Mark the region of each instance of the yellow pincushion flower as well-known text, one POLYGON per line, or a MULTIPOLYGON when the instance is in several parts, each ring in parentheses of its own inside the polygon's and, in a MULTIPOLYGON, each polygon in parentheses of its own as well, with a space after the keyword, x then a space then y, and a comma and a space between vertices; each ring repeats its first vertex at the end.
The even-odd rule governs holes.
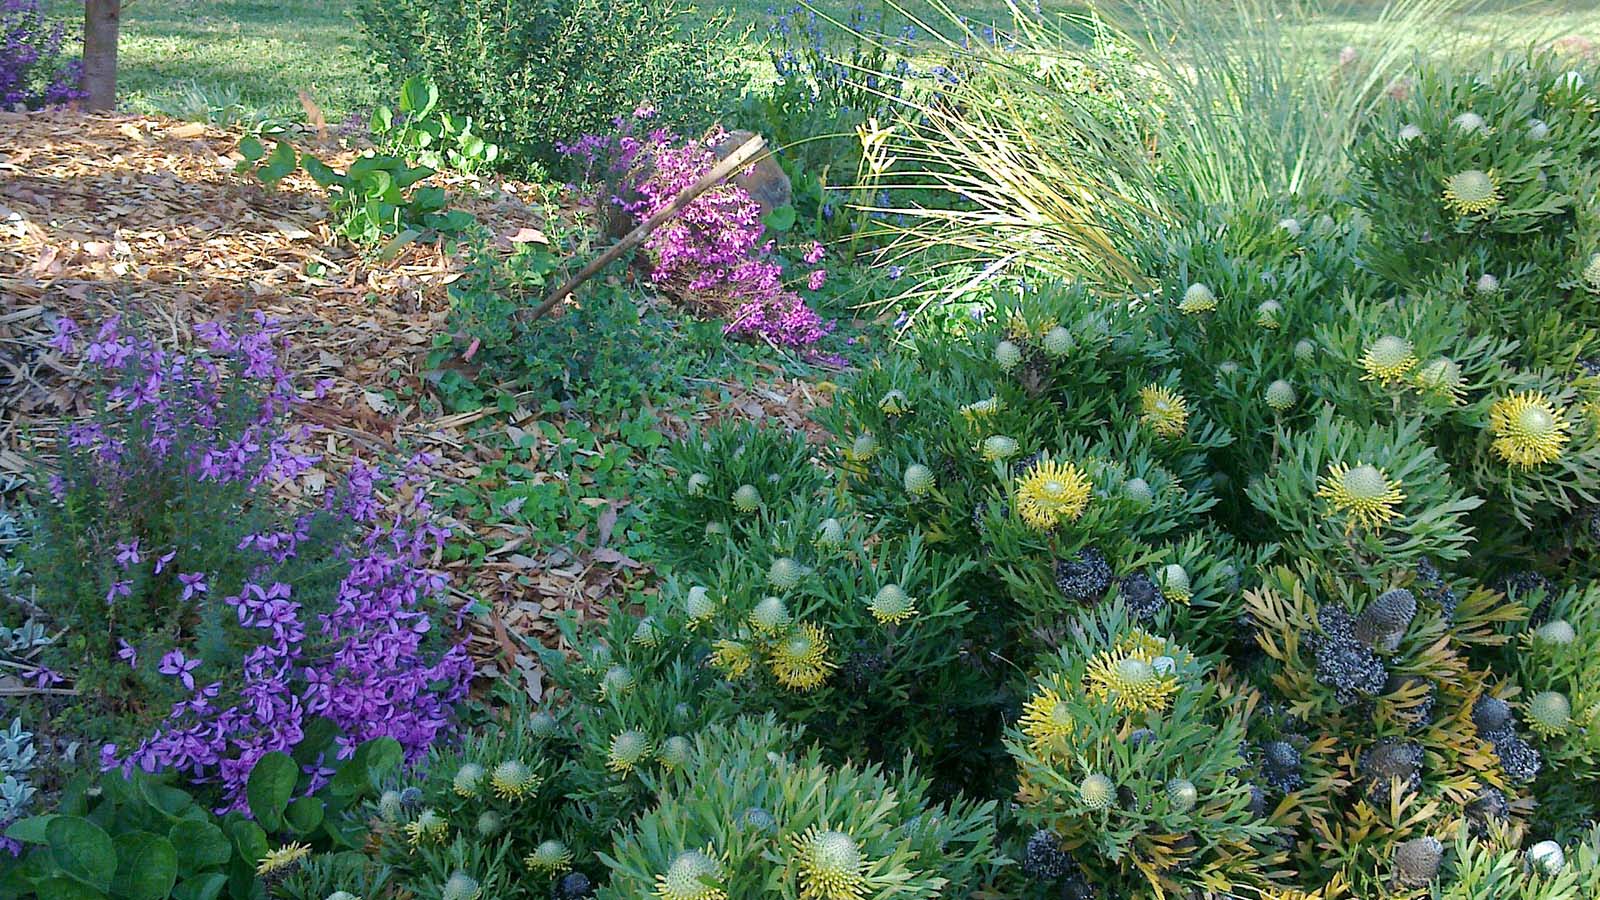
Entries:
POLYGON ((551 839, 541 842, 523 861, 528 870, 550 874, 556 874, 566 871, 570 866, 573 856, 569 848, 560 840, 551 839))
POLYGON ((841 831, 820 830, 814 825, 793 839, 795 857, 794 862, 799 874, 801 900, 861 900, 865 893, 864 862, 855 840, 841 831))
POLYGON ((657 876, 655 895, 663 900, 726 900, 728 893, 719 885, 725 876, 723 865, 712 854, 712 848, 708 846, 704 851, 692 850, 678 854, 671 863, 666 873, 657 876))
POLYGON ((1099 700, 1111 702, 1117 710, 1129 713, 1149 712, 1165 709, 1178 689, 1178 682, 1171 666, 1157 667, 1154 655, 1144 648, 1118 648, 1117 650, 1102 652, 1090 663, 1085 676, 1089 694, 1099 700))
POLYGON ((748 645, 741 641, 726 639, 722 639, 715 642, 710 659, 712 665, 723 672, 730 678, 736 679, 744 677, 748 673, 754 662, 754 656, 748 645))
POLYGON ((786 687, 802 691, 810 690, 822 684, 836 665, 826 658, 828 648, 827 637, 822 628, 810 623, 800 623, 789 635, 774 647, 769 663, 775 678, 786 687))
POLYGON ((1029 750, 1041 756, 1049 755, 1062 749, 1073 732, 1073 722, 1070 708, 1055 688, 1042 685, 1025 703, 1019 726, 1029 741, 1029 750))
POLYGON ((1161 386, 1151 385, 1141 390, 1139 396, 1142 418, 1159 436, 1173 438, 1182 436, 1187 426, 1188 412, 1186 400, 1175 392, 1161 386))
POLYGON ((496 796, 504 800, 520 800, 534 793, 540 785, 542 780, 534 771, 520 760, 510 760, 498 764, 490 774, 490 786, 496 796))
POLYGON ((898 584, 889 584, 880 589, 867 603, 869 611, 878 624, 898 624, 915 616, 918 611, 914 601, 898 584))
POLYGON ((996 397, 991 397, 960 406, 959 412, 967 421, 972 422, 992 416, 1001 410, 1003 403, 996 397))
POLYGON ((1431 360, 1416 371, 1413 377, 1413 382, 1420 392, 1444 399, 1454 405, 1460 404, 1464 398, 1464 378, 1460 365, 1448 357, 1440 356, 1431 360))
POLYGON ((1379 338, 1367 347, 1360 361, 1361 366, 1365 373, 1362 377, 1363 381, 1374 380, 1386 385, 1403 381, 1418 363, 1411 342, 1398 336, 1386 335, 1379 338))
POLYGON ((1352 532, 1358 527, 1377 531, 1399 515, 1398 505, 1406 498, 1399 483, 1390 480, 1382 470, 1365 463, 1351 468, 1341 463, 1334 463, 1320 480, 1316 496, 1327 501, 1335 512, 1347 516, 1346 532, 1352 532))
POLYGON ((1046 531, 1065 521, 1075 520, 1082 515, 1088 504, 1093 486, 1086 474, 1074 464, 1048 460, 1040 463, 1018 479, 1016 487, 1016 504, 1018 512, 1029 525, 1040 531, 1046 531))
POLYGON ((636 730, 625 730, 614 736, 608 750, 607 768, 619 774, 627 775, 644 762, 653 750, 653 744, 645 734, 636 730))
POLYGON ((433 809, 424 809, 415 820, 407 824, 405 828, 412 845, 416 846, 426 842, 442 842, 448 833, 448 822, 433 809))
POLYGON ((1462 171, 1447 178, 1443 194, 1444 203, 1459 216, 1480 215, 1493 211, 1502 201, 1498 181, 1492 172, 1472 169, 1462 171))
POLYGON ((1218 304, 1215 294, 1208 286, 1202 283, 1188 285, 1183 298, 1178 305, 1179 312, 1190 315, 1215 310, 1218 304))
POLYGON ((1558 409, 1548 397, 1538 392, 1524 392, 1499 399, 1492 404, 1489 411, 1489 426, 1494 439, 1490 448, 1498 458, 1516 467, 1531 468, 1557 459, 1570 438, 1570 427, 1563 409, 1558 409))
POLYGON ((310 848, 307 844, 291 843, 276 850, 271 851, 259 862, 256 872, 257 876, 266 876, 296 865, 310 853, 310 848))

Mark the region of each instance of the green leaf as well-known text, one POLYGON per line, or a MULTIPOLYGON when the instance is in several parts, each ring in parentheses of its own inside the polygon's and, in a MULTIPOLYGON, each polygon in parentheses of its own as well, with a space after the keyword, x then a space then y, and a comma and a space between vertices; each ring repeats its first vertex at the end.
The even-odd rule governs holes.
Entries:
POLYGON ((278 141, 259 174, 260 179, 269 186, 273 186, 298 168, 299 158, 294 149, 287 141, 278 141))
POLYGON ((425 77, 419 75, 408 78, 402 87, 400 98, 400 109, 412 114, 410 119, 414 121, 428 117, 438 103, 439 97, 437 86, 425 77))
POLYGON ((367 829, 359 822, 337 816, 325 818, 322 826, 325 831, 335 843, 353 850, 360 850, 365 846, 367 839, 367 829))
POLYGON ((763 222, 767 228, 780 233, 789 231, 794 225, 796 221, 796 212, 793 206, 788 204, 775 208, 763 217, 763 222))
POLYGON ((109 889, 112 878, 117 870, 116 849, 110 836, 101 828, 88 820, 71 816, 59 816, 48 823, 46 830, 47 842, 56 865, 66 874, 84 883, 103 890, 109 889))
POLYGON ((344 178, 338 172, 325 164, 320 158, 308 152, 301 156, 301 165, 305 170, 319 186, 325 189, 339 182, 344 178))
POLYGON ((266 833, 256 823, 240 818, 229 823, 228 830, 236 851, 230 859, 236 871, 241 864, 252 873, 259 861, 267 855, 270 849, 266 833))
POLYGON ((136 788, 139 796, 151 806, 171 819, 182 818, 195 805, 192 797, 185 791, 153 780, 146 776, 141 776, 137 779, 136 788))
POLYGON ((286 824, 299 835, 306 836, 313 834, 323 823, 325 813, 323 800, 313 797, 301 797, 289 805, 284 817, 286 824))
POLYGON ((282 826, 282 815, 292 796, 300 774, 298 767, 289 755, 279 752, 271 752, 262 757, 251 771, 246 786, 246 799, 252 814, 264 829, 277 832, 282 826))
POLYGON ((117 896, 129 900, 166 900, 177 880, 178 869, 177 852, 172 843, 164 837, 146 832, 131 832, 118 835, 114 842, 117 854, 117 866, 115 880, 117 896))
POLYGON ((227 876, 221 873, 207 873, 196 878, 187 878, 176 887, 172 894, 173 900, 216 900, 220 895, 227 882, 227 876))
POLYGON ((19 820, 6 829, 5 836, 23 843, 36 844, 43 844, 47 842, 46 831, 50 822, 59 816, 55 814, 46 814, 19 820))
POLYGON ((239 141, 238 147, 239 152, 248 162, 253 163, 260 161, 265 155, 265 148, 257 138, 251 135, 246 135, 239 141))
POLYGON ((179 873, 189 876, 208 868, 224 865, 232 855, 232 846, 221 829, 211 822, 184 820, 173 825, 169 832, 169 839, 178 852, 179 873))
POLYGON ((104 900, 105 894, 86 885, 68 878, 56 877, 39 883, 34 887, 39 900, 104 900))

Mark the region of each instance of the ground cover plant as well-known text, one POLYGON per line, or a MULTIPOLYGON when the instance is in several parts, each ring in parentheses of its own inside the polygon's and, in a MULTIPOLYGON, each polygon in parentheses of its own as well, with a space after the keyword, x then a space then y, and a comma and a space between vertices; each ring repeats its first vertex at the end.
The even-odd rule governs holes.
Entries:
MULTIPOLYGON (((1142 15, 1063 18, 1019 6, 992 24, 936 4, 841 16, 775 10, 770 79, 723 93, 732 59, 675 4, 646 5, 668 29, 605 32, 651 84, 506 46, 526 29, 565 24, 575 47, 598 21, 584 5, 366 8, 376 55, 407 71, 397 106, 343 137, 259 121, 221 130, 93 119, 141 146, 196 140, 203 163, 97 181, 122 243, 54 243, 52 228, 88 230, 46 175, 6 198, 5 236, 38 255, 0 283, 38 304, 15 385, 55 384, 59 419, 32 418, 19 481, 0 492, 1 611, 0 894, 65 898, 859 900, 870 898, 1583 898, 1600 896, 1596 543, 1600 538, 1600 227, 1589 206, 1600 167, 1600 71, 1582 41, 1423 54, 1439 4, 1416 0, 1372 13, 1380 39, 1342 54, 1255 6, 1149 0, 1142 15), (173 173, 211 185, 203 200, 279 235, 229 292, 155 256, 183 232, 144 244, 134 206, 173 173), (531 311, 612 240, 671 205, 742 133, 764 132, 780 152, 699 196, 545 318, 531 311), (484 49, 561 83, 542 94, 469 59, 484 49), (372 365, 343 362, 392 330, 403 349, 372 365), (437 13, 451 42, 418 37, 437 13)), ((15 121, 69 123, 60 109, 15 121)))

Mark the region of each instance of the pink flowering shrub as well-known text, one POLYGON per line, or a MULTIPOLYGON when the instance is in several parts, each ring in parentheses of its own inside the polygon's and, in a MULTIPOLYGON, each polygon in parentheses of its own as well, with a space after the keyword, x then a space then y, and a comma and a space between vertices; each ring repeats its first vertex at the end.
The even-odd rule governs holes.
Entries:
MULTIPOLYGON (((832 331, 833 323, 823 321, 794 290, 787 288, 775 241, 766 236, 760 205, 741 187, 728 181, 703 193, 646 238, 643 248, 653 285, 694 307, 729 316, 726 334, 763 339, 782 346, 799 347, 811 345, 832 331)), ((639 138, 633 126, 644 118, 636 114, 634 120, 617 120, 618 131, 611 135, 585 135, 562 149, 608 185, 613 204, 639 222, 668 207, 677 196, 714 167, 718 159, 712 147, 719 134, 714 132, 703 140, 681 138, 659 128, 639 138)), ((823 249, 817 244, 804 255, 808 264, 820 263, 823 249)), ((820 289, 824 270, 818 269, 807 280, 811 290, 820 289)))
POLYGON ((49 496, 35 515, 33 547, 23 559, 41 612, 51 628, 66 628, 60 655, 39 678, 72 683, 82 700, 56 720, 72 737, 100 742, 103 766, 182 772, 193 785, 216 785, 222 806, 242 810, 245 779, 257 760, 270 751, 291 751, 313 730, 334 728, 340 758, 368 739, 392 736, 415 762, 454 725, 453 705, 464 696, 472 668, 464 649, 437 630, 429 610, 446 585, 443 575, 427 567, 447 534, 433 523, 416 466, 391 474, 359 461, 316 502, 286 504, 276 488, 325 462, 307 450, 311 432, 285 424, 300 399, 279 359, 283 338, 268 321, 236 333, 215 325, 195 329, 206 346, 175 354, 110 322, 80 347, 76 326, 65 320, 58 331, 57 350, 81 355, 90 378, 108 385, 95 416, 67 427, 60 468, 46 480, 49 496), (390 511, 383 494, 410 497, 398 511, 390 511))

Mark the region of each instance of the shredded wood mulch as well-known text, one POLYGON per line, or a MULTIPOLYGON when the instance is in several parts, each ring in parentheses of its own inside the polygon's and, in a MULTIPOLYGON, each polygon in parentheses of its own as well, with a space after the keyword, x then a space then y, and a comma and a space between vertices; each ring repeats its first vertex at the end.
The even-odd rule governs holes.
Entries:
MULTIPOLYGON (((59 112, 0 113, 0 480, 25 472, 28 454, 48 451, 61 420, 87 411, 91 388, 47 346, 58 315, 93 324, 120 313, 172 344, 185 341, 193 324, 260 312, 279 321, 291 338, 290 368, 305 386, 326 378, 332 386, 320 399, 308 400, 301 414, 316 426, 325 464, 288 490, 314 495, 343 460, 429 451, 440 483, 470 483, 498 453, 491 431, 512 429, 541 441, 542 397, 521 395, 511 413, 491 409, 441 417, 420 401, 432 391, 427 357, 448 322, 448 287, 460 265, 437 244, 410 244, 392 254, 362 252, 336 239, 328 229, 322 191, 300 172, 272 191, 234 171, 238 134, 205 125, 149 117, 97 116, 59 112)), ((609 534, 583 535, 566 546, 539 546, 521 525, 451 521, 457 533, 493 548, 482 565, 453 564, 460 599, 483 599, 494 612, 472 628, 471 643, 487 675, 519 668, 536 677, 538 668, 516 636, 553 641, 553 615, 568 609, 593 616, 624 588, 647 582, 648 566, 608 547, 609 534)), ((669 432, 731 416, 765 420, 818 436, 808 416, 827 391, 777 374, 754 386, 703 380, 681 415, 666 417, 669 432)), ((573 214, 540 186, 441 178, 454 207, 468 210, 495 233, 507 252, 517 242, 541 239, 551 217, 573 214)), ((298 138, 340 166, 354 151, 298 138)))

